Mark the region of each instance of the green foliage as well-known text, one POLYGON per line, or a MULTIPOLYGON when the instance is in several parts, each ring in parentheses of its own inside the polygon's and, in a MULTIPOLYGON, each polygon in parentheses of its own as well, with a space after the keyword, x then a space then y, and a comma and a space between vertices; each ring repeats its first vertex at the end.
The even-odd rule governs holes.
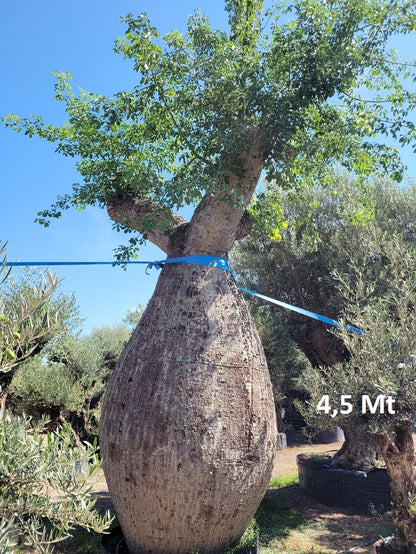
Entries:
POLYGON ((75 447, 73 443, 73 433, 68 425, 55 433, 49 433, 46 438, 30 428, 30 421, 22 418, 12 418, 6 417, 0 423, 0 449, 2 454, 0 461, 0 517, 2 522, 0 530, 0 548, 2 552, 19 552, 31 547, 45 554, 53 551, 53 544, 67 537, 74 525, 77 525, 100 532, 107 528, 111 521, 109 514, 101 516, 94 510, 94 503, 89 494, 91 479, 99 465, 95 446, 75 447), (85 463, 85 471, 77 472, 77 466, 83 467, 81 463, 85 463))
MULTIPOLYGON (((345 305, 345 300, 339 292, 332 275, 334 271, 345 271, 350 258, 361 262, 372 282, 382 269, 382 261, 374 255, 370 244, 375 230, 394 236, 401 236, 407 244, 416 241, 416 229, 413 222, 416 216, 416 189, 413 184, 399 189, 391 180, 381 178, 366 182, 364 187, 357 187, 356 180, 344 174, 337 174, 329 187, 308 184, 300 197, 293 191, 269 191, 258 200, 269 209, 277 204, 279 216, 287 222, 287 226, 280 229, 281 238, 278 242, 269 238, 267 228, 260 234, 247 238, 236 246, 232 254, 232 266, 243 286, 294 305, 337 319, 345 305), (363 221, 358 214, 366 214, 363 221)), ((262 305, 262 310, 269 312, 273 320, 262 327, 278 325, 296 340, 309 324, 314 324, 310 319, 282 309, 262 305)), ((378 279, 378 291, 382 289, 383 281, 378 279)))
POLYGON ((58 287, 58 278, 47 271, 29 275, 22 275, 17 282, 10 275, 3 281, 0 294, 0 372, 6 373, 12 370, 20 363, 31 355, 45 343, 57 329, 58 325, 57 310, 51 310, 51 297, 58 287))
POLYGON ((21 366, 14 377, 11 388, 14 410, 20 413, 25 413, 37 418, 44 416, 51 418, 54 422, 67 420, 72 423, 75 431, 84 439, 88 439, 97 432, 101 400, 111 373, 131 333, 127 326, 121 325, 114 328, 105 327, 94 330, 88 337, 75 337, 68 334, 59 336, 48 343, 39 355, 21 366))
MULTIPOLYGON (((290 191, 268 192, 258 201, 266 205, 270 197, 270 207, 278 204, 278 214, 289 223, 282 231, 279 242, 269 238, 267 229, 255 236, 248 237, 236 246, 232 253, 231 264, 240 284, 247 288, 337 320, 342 319, 342 315, 347 306, 347 300, 340 291, 333 273, 348 274, 352 263, 359 267, 363 280, 374 285, 373 297, 380 298, 388 291, 386 260, 374 246, 374 236, 400 237, 405 244, 416 244, 416 187, 412 184, 406 187, 399 187, 389 179, 374 179, 357 188, 356 179, 340 173, 328 187, 306 185, 301 197, 290 191), (362 223, 356 216, 357 212, 369 214, 362 223)), ((316 367, 330 365, 348 356, 347 346, 342 337, 333 335, 326 326, 299 314, 253 299, 250 303, 266 354, 271 373, 276 399, 291 398, 301 387, 297 380, 309 363, 316 367)), ((334 421, 328 416, 325 421, 327 427, 335 425, 334 421)), ((286 407, 291 408, 290 400, 284 400, 286 407)), ((348 390, 339 390, 339 394, 349 394, 348 390)))
MULTIPOLYGON (((74 297, 63 294, 57 295, 56 291, 59 284, 58 278, 48 271, 22 271, 14 275, 10 270, 1 281, 0 296, 0 419, 3 417, 10 386, 13 376, 19 365, 37 354, 54 335, 58 337, 66 330, 74 329, 79 321, 78 311, 75 305, 74 297)), ((0 273, 5 272, 6 264, 6 258, 4 258, 0 267, 0 273)), ((0 254, 4 252, 4 247, 1 247, 0 254)))
POLYGON ((270 487, 276 488, 280 488, 293 485, 298 485, 299 483, 299 477, 297 472, 295 472, 295 473, 291 475, 287 475, 279 477, 272 478, 270 482, 270 487))
POLYGON ((272 384, 276 407, 280 405, 288 393, 296 387, 296 379, 301 373, 306 364, 306 360, 304 356, 296 345, 293 340, 282 340, 282 336, 286 335, 287 331, 284 326, 282 321, 275 317, 269 307, 262 304, 252 302, 251 306, 257 329, 261 337, 267 361, 272 384))
POLYGON ((142 316, 145 309, 145 307, 144 306, 139 304, 134 310, 128 309, 127 313, 125 317, 122 321, 124 324, 133 329, 136 327, 142 316))
MULTIPOLYGON (((415 104, 415 94, 403 84, 415 79, 415 63, 401 61, 396 53, 387 48, 389 37, 413 32, 416 27, 413 3, 405 1, 375 0, 371 2, 356 0, 297 0, 287 5, 283 1, 264 13, 262 0, 226 0, 230 27, 228 31, 214 30, 201 12, 197 11, 189 18, 186 34, 173 30, 162 38, 145 14, 125 16, 126 34, 115 42, 115 51, 132 62, 139 79, 134 90, 109 97, 81 90, 77 96, 71 91, 69 74, 56 73, 55 98, 65 106, 68 120, 61 126, 48 125, 39 117, 5 116, 4 121, 9 128, 56 143, 58 152, 74 158, 84 183, 74 185, 72 193, 59 197, 52 207, 39 213, 38 221, 45 225, 71 207, 104 206, 112 198, 149 198, 155 203, 142 222, 143 235, 164 218, 167 226, 171 209, 198 202, 205 193, 221 193, 223 200, 239 206, 243 199, 230 185, 229 174, 241 174, 237 153, 256 148, 255 138, 261 135, 263 165, 267 180, 286 187, 301 187, 305 181, 325 181, 328 168, 340 163, 360 176, 389 171, 398 180, 403 170, 397 150, 376 141, 380 134, 392 136, 402 144, 415 144, 415 127, 408 117, 415 104)), ((127 247, 120 248, 119 257, 131 255, 143 237, 132 236, 127 247)), ((126 232, 131 230, 127 220, 124 226, 116 222, 115 227, 126 232)))
POLYGON ((65 365, 56 363, 49 364, 43 363, 43 355, 31 359, 18 370, 13 378, 11 391, 15 410, 34 416, 49 415, 54 409, 74 411, 82 410, 84 398, 84 388, 82 383, 73 378, 65 365))
POLYGON ((394 435, 394 428, 400 423, 415 421, 416 373, 415 357, 416 347, 416 324, 414 318, 416 302, 415 280, 416 266, 416 252, 412 246, 397 238, 392 238, 380 233, 375 235, 370 245, 373 257, 381 260, 383 269, 373 282, 368 279, 365 267, 355 259, 350 261, 348 272, 337 275, 341 292, 347 301, 344 313, 344 320, 363 330, 363 336, 341 329, 337 331, 350 353, 350 359, 327 368, 310 368, 302 375, 302 383, 312 396, 304 411, 309 420, 327 427, 329 418, 339 424, 355 428, 360 426, 378 434, 394 435), (331 415, 316 410, 316 406, 323 394, 329 394, 329 404, 338 408, 340 395, 349 394, 352 406, 350 413, 331 415), (391 397, 394 401, 393 408, 394 413, 385 406, 383 413, 379 406, 373 415, 368 409, 363 414, 362 395, 368 395, 374 405, 377 398, 381 395, 385 398, 391 397), (384 284, 380 294, 379 280, 384 284))

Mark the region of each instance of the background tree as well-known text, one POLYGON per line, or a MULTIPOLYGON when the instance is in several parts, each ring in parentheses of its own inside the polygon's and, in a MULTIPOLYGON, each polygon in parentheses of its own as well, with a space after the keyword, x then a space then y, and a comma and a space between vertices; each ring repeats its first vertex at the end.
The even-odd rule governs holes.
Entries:
POLYGON ((121 322, 132 329, 136 327, 140 320, 144 312, 145 308, 145 306, 139 304, 135 309, 128 309, 126 315, 121 322))
POLYGON ((93 331, 90 335, 82 337, 73 336, 68 333, 50 341, 39 355, 22 364, 14 376, 11 389, 14 412, 30 415, 37 419, 44 417, 49 419, 49 427, 54 429, 59 425, 69 422, 80 440, 92 442, 97 435, 102 399, 111 374, 120 355, 131 334, 131 330, 122 324, 114 328, 104 327, 93 331))
MULTIPOLYGON (((301 197, 290 191, 269 192, 259 199, 256 207, 265 220, 278 217, 282 221, 279 240, 271 239, 264 233, 244 239, 233 252, 233 265, 243 286, 338 321, 347 303, 340 290, 332 272, 346 272, 352 259, 357 265, 361 260, 363 276, 369 281, 378 280, 374 295, 384 295, 387 285, 383 280, 384 259, 376 256, 369 245, 376 230, 391 237, 401 237, 405 244, 414 244, 416 239, 415 219, 416 215, 416 189, 414 185, 400 188, 392 181, 384 178, 367 181, 365 188, 358 187, 356 179, 344 173, 339 175, 328 189, 316 185, 306 186, 301 197)), ((268 318, 268 330, 260 335, 267 351, 277 357, 282 369, 288 363, 284 350, 276 348, 275 342, 294 343, 314 367, 328 366, 347 359, 350 354, 344 343, 331 332, 331 326, 294 312, 262 303, 254 302, 257 317, 268 318)), ((332 464, 367 470, 374 465, 377 447, 371 437, 355 428, 345 428, 346 439, 342 449, 333 457, 332 464)), ((302 371, 302 364, 296 371, 290 375, 295 379, 302 371)))
MULTIPOLYGON (((65 103, 69 121, 61 127, 45 125, 41 118, 6 117, 6 121, 12 128, 56 142, 58 152, 74 157, 84 181, 38 217, 45 224, 69 207, 106 206, 118 229, 137 232, 117 254, 125 259, 143 238, 151 240, 170 257, 200 255, 226 257, 233 244, 251 230, 246 210, 262 172, 281 184, 294 183, 302 176, 321 177, 319 169, 339 160, 361 173, 389 168, 399 178, 401 170, 396 151, 374 143, 373 133, 385 118, 363 102, 350 101, 356 88, 373 86, 369 76, 376 75, 375 90, 384 85, 389 95, 384 106, 393 106, 394 131, 412 139, 413 130, 402 115, 415 106, 411 95, 396 96, 399 78, 415 70, 399 66, 386 47, 389 36, 415 30, 414 6, 407 2, 376 2, 297 0, 287 8, 282 4, 262 15, 262 0, 228 0, 229 30, 214 31, 200 11, 190 17, 186 36, 174 30, 162 39, 145 15, 126 17, 127 34, 116 43, 116 50, 133 61, 139 83, 132 92, 121 92, 112 98, 82 91, 77 98, 70 89, 68 76, 59 73, 55 97, 65 103), (197 206, 189 223, 174 211, 193 202, 197 206)), ((129 548, 134 553, 142 550, 176 552, 194 548, 204 551, 221 551, 240 537, 269 481, 274 447, 273 403, 264 357, 246 306, 229 273, 217 269, 180 264, 164 267, 155 292, 113 375, 104 406, 101 435, 107 479, 129 548), (224 366, 240 368, 221 379, 224 366), (155 482, 163 498, 154 498, 155 482), (137 405, 140 409, 140 426, 137 430, 137 405), (145 512, 134 502, 139 496, 145 512)))
POLYGON ((365 260, 350 259, 348 271, 338 274, 340 289, 345 299, 344 320, 363 330, 363 336, 340 329, 336 332, 350 353, 349 359, 325 368, 309 368, 303 375, 302 382, 312 397, 303 411, 310 422, 328 427, 328 420, 332 419, 348 428, 358 427, 369 431, 378 445, 390 478, 393 504, 392 513, 393 522, 397 528, 397 546, 404 552, 410 553, 416 550, 415 478, 415 457, 412 431, 415 419, 416 369, 414 352, 416 347, 416 325, 414 315, 416 303, 415 279, 416 265, 416 253, 414 247, 377 230, 367 244, 371 255, 365 260), (380 277, 370 281, 365 271, 373 259, 383 259, 383 267, 380 277), (350 408, 341 410, 342 414, 334 416, 332 408, 340 408, 340 394, 349 395, 350 408), (324 395, 328 395, 328 404, 320 403, 322 410, 316 408, 324 395), (380 295, 380 280, 384 289, 380 295), (367 396, 369 400, 363 400, 363 396, 367 396))
POLYGON ((296 428, 302 428, 303 419, 294 405, 293 400, 299 397, 303 398, 305 392, 300 390, 297 381, 307 363, 307 359, 295 342, 288 333, 286 320, 273 310, 263 301, 258 301, 249 299, 250 309, 260 336, 265 353, 270 374, 276 410, 278 428, 284 431, 292 430, 296 428))
MULTIPOLYGON (((59 279, 48 271, 28 272, 24 271, 17 275, 12 272, 2 281, 0 291, 0 419, 3 417, 10 386, 14 374, 19 365, 30 357, 36 355, 53 335, 59 333, 64 326, 69 327, 74 326, 79 314, 74 309, 74 298, 64 294, 56 295, 59 279)), ((5 272, 5 259, 1 269, 5 272)))

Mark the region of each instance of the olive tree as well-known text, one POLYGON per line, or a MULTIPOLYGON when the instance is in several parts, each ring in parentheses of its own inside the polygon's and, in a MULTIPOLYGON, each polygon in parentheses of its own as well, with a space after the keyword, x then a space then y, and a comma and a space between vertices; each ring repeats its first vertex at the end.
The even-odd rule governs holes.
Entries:
MULTIPOLYGON (((341 317, 346 301, 339 289, 332 273, 346 271, 351 260, 362 265, 363 274, 370 282, 378 276, 378 284, 374 294, 381 295, 385 293, 387 285, 383 280, 384 259, 376 256, 368 245, 375 231, 386 233, 391 237, 401 237, 405 244, 415 244, 416 188, 414 184, 399 188, 392 180, 384 178, 368 180, 364 189, 359 187, 355 178, 345 173, 335 177, 328 189, 316 185, 306 186, 301 196, 294 195, 292 191, 270 191, 258 198, 256 208, 265 218, 279 216, 282 222, 279 240, 275 240, 263 232, 242 241, 233 251, 233 264, 240 283, 244 286, 285 302, 337 320, 341 317)), ((274 355, 283 370, 293 359, 293 354, 287 359, 286 351, 281 346, 282 342, 296 345, 314 367, 328 366, 349 358, 350 354, 344 342, 332 333, 330 325, 295 312, 257 302, 253 306, 258 319, 268 317, 268 326, 261 325, 261 338, 271 360, 274 355)), ((332 459, 332 465, 369 471, 376 461, 377 445, 364 429, 346 427, 344 431, 346 441, 332 459)), ((290 376, 298 377, 302 369, 301 363, 294 374, 294 368, 290 367, 290 376)))
MULTIPOLYGON (((0 296, 0 420, 4 416, 8 394, 13 376, 17 368, 23 361, 36 354, 57 329, 58 325, 57 310, 51 310, 50 298, 56 291, 58 284, 58 278, 47 271, 27 278, 23 277, 16 282, 10 273, 1 281, 0 296)), ((4 257, 0 271, 5 272, 6 264, 6 257, 4 257)), ((0 251, 0 256, 5 250, 5 244, 0 251)))
POLYGON ((403 552, 414 553, 416 546, 416 476, 415 471, 416 463, 412 431, 415 422, 416 372, 416 325, 414 314, 416 303, 415 277, 416 271, 416 253, 413 245, 406 244, 398 238, 390 238, 387 234, 378 232, 367 245, 373 258, 383 260, 383 269, 373 281, 365 273, 366 265, 371 264, 370 257, 363 261, 351 260, 347 272, 337 274, 340 290, 345 298, 344 321, 362 330, 362 335, 340 328, 337 333, 351 354, 349 359, 324 368, 310 368, 303 373, 302 382, 312 397, 304 409, 305 416, 312 422, 328 427, 329 419, 348 428, 360 428, 368 431, 378 446, 390 478, 392 499, 392 519, 397 529, 397 545, 403 552), (377 294, 380 279, 384 284, 383 294, 377 294))
POLYGON ((109 514, 99 514, 94 508, 95 503, 90 494, 91 484, 100 465, 95 445, 74 446, 72 431, 68 425, 46 436, 38 433, 32 426, 32 422, 27 418, 6 416, 0 423, 0 549, 2 553, 30 551, 51 554, 54 550, 54 546, 71 535, 75 526, 82 527, 101 533, 108 527, 112 519, 109 514))
MULTIPOLYGON (((399 179, 402 169, 396 150, 374 141, 374 133, 390 132, 399 140, 414 140, 414 128, 404 115, 415 105, 400 80, 415 69, 402 64, 386 45, 390 35, 414 32, 414 6, 407 1, 385 2, 295 0, 264 13, 262 0, 225 0, 230 25, 227 30, 212 30, 206 17, 198 10, 189 18, 186 35, 174 30, 162 37, 145 15, 126 17, 127 34, 116 42, 115 49, 133 63, 138 79, 135 89, 109 97, 84 91, 74 95, 67 74, 57 73, 56 98, 65 105, 69 120, 61 127, 45 124, 40 117, 6 116, 6 125, 55 143, 60 154, 74 157, 84 181, 39 215, 38 220, 46 225, 68 208, 96 205, 106 208, 117 229, 132 233, 128 243, 117 251, 122 261, 144 240, 150 240, 171 258, 203 255, 207 264, 226 257, 235 241, 247 235, 252 227, 247 209, 262 173, 282 185, 322 177, 325 168, 335 162, 345 163, 359 174, 387 169, 399 179), (176 212, 179 208, 194 203, 195 209, 189 222, 176 212), (365 89, 375 91, 371 103, 355 94, 365 89)), ((163 266, 156 289, 112 376, 103 407, 100 437, 107 481, 130 552, 219 552, 239 539, 265 491, 272 471, 276 429, 272 393, 263 350, 247 307, 230 273, 219 267, 178 263, 163 266)))
POLYGON ((120 355, 131 334, 131 330, 123 324, 113 328, 105 327, 93 330, 90 335, 79 337, 67 333, 53 338, 39 354, 21 365, 14 376, 11 386, 11 394, 15 413, 24 413, 38 419, 42 417, 48 417, 50 429, 69 422, 80 441, 92 442, 98 433, 98 424, 103 396, 111 374, 120 355))

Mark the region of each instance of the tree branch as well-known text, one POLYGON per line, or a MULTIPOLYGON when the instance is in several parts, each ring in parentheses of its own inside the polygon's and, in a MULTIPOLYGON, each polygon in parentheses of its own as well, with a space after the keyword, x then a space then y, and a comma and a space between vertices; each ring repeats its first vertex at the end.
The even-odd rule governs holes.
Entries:
POLYGON ((111 199, 107 202, 107 210, 110 217, 117 223, 127 228, 139 231, 142 235, 164 251, 168 255, 175 255, 175 243, 177 239, 187 227, 188 223, 183 217, 176 213, 165 211, 156 203, 146 198, 138 197, 139 198, 111 199))
POLYGON ((228 183, 226 191, 220 190, 215 193, 206 195, 198 205, 190 222, 184 234, 183 246, 185 255, 202 254, 226 257, 235 241, 244 237, 250 231, 249 218, 245 210, 251 199, 260 177, 266 155, 263 135, 258 129, 248 128, 247 133, 248 142, 246 151, 236 153, 232 159, 225 160, 225 167, 233 167, 237 170, 226 170, 225 179, 228 183), (241 201, 232 205, 229 198, 233 195, 241 201))

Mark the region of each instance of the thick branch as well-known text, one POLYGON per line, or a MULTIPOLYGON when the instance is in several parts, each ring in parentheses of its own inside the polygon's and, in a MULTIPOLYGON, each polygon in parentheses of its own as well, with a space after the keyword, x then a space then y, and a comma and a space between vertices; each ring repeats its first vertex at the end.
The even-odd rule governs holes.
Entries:
POLYGON ((222 256, 227 256, 235 241, 245 236, 249 231, 249 219, 245 209, 251 199, 260 177, 265 157, 265 150, 263 146, 263 137, 258 129, 250 129, 248 132, 249 146, 245 152, 236 153, 233 160, 228 160, 226 165, 236 167, 235 171, 227 170, 226 175, 229 193, 221 190, 215 194, 208 194, 200 202, 185 232, 184 241, 184 251, 187 255, 196 254, 202 254, 222 256), (239 199, 239 205, 230 205, 229 197, 233 195, 239 199))
POLYGON ((114 199, 110 199, 107 204, 107 210, 110 217, 119 224, 127 228, 139 231, 142 235, 160 248, 168 255, 174 255, 174 239, 185 229, 188 224, 184 218, 175 212, 164 212, 157 204, 146 198, 127 198, 122 200, 114 199))

